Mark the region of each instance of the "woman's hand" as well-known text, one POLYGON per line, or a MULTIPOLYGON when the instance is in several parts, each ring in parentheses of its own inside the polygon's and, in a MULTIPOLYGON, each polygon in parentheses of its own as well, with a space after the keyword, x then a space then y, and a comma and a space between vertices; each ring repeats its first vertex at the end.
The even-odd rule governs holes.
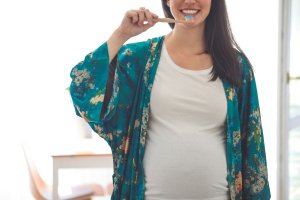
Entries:
POLYGON ((158 16, 153 13, 151 13, 148 9, 142 8, 138 9, 140 10, 133 10, 127 11, 120 26, 116 29, 110 37, 107 42, 108 48, 109 58, 109 62, 113 61, 112 60, 116 55, 121 47, 126 41, 132 37, 137 35, 147 30, 151 27, 155 25, 154 19, 158 18, 158 16))
POLYGON ((138 10, 130 10, 126 12, 121 24, 117 29, 116 31, 122 36, 127 39, 140 34, 140 33, 144 32, 156 24, 154 23, 157 23, 152 20, 159 17, 157 15, 142 7, 138 10))

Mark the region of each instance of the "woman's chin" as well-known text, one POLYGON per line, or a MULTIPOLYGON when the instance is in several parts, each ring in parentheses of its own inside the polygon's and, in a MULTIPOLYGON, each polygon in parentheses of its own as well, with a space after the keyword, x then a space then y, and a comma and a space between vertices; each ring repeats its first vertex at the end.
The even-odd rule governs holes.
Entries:
POLYGON ((194 19, 189 19, 185 21, 187 22, 183 24, 185 25, 183 26, 190 27, 195 27, 200 26, 205 22, 194 19))
POLYGON ((196 22, 190 22, 182 24, 185 28, 186 27, 191 28, 199 26, 200 24, 196 22))

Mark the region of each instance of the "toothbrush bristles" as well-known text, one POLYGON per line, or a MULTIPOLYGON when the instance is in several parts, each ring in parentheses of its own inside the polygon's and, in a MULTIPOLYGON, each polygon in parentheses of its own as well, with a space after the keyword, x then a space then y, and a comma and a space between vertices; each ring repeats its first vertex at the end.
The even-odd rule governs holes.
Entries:
POLYGON ((188 15, 184 17, 187 19, 190 19, 194 17, 192 15, 188 15))

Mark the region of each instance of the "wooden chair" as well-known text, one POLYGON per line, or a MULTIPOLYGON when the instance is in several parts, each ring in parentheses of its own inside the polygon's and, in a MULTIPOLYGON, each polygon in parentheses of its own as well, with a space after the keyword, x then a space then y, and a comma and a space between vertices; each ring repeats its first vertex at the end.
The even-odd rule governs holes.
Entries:
POLYGON ((111 196, 113 192, 113 183, 112 182, 110 183, 106 186, 106 191, 109 196, 111 196))
MULTIPOLYGON (((22 146, 27 166, 29 173, 30 184, 31 192, 35 199, 38 200, 51 200, 52 198, 52 193, 51 186, 50 186, 46 183, 44 181, 39 174, 32 158, 28 149, 25 144, 22 144, 22 146)), ((104 189, 101 185, 97 184, 87 184, 83 185, 79 185, 71 188, 72 193, 63 195, 64 194, 59 194, 59 199, 62 200, 91 200, 91 197, 95 195, 96 196, 104 196, 105 194, 104 189)))

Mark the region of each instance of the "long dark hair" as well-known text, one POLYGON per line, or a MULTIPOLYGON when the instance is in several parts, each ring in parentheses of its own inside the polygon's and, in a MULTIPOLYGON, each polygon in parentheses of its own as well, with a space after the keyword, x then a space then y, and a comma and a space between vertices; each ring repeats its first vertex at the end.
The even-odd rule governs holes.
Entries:
MULTIPOLYGON (((213 81, 217 79, 217 77, 228 80, 232 84, 238 87, 242 86, 241 85, 241 70, 238 59, 238 54, 242 54, 243 57, 249 62, 248 58, 245 55, 235 40, 232 33, 227 12, 225 0, 211 0, 211 9, 209 14, 205 22, 205 34, 206 52, 212 56, 213 63, 212 78, 213 81)), ((169 6, 167 4, 167 0, 161 0, 164 13, 166 17, 170 18, 174 18, 171 13, 169 6)), ((168 23, 173 30, 174 27, 174 23, 168 23)))

